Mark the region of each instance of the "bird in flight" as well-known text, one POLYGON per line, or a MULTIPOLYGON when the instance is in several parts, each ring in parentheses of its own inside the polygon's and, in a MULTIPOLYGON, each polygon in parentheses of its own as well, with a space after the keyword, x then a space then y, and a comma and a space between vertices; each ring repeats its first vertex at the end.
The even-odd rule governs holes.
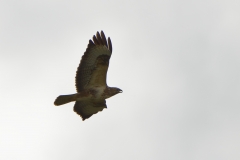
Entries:
POLYGON ((77 92, 76 94, 66 95, 61 95, 57 97, 54 103, 57 106, 65 104, 71 102, 75 101, 74 110, 76 113, 80 115, 83 121, 107 107, 105 99, 109 98, 119 93, 122 93, 122 90, 116 87, 108 87, 106 80, 107 73, 109 62, 112 52, 112 44, 110 38, 106 39, 103 31, 99 32, 101 33, 97 32, 89 42, 88 46, 82 58, 77 70, 75 80, 75 84, 77 92))

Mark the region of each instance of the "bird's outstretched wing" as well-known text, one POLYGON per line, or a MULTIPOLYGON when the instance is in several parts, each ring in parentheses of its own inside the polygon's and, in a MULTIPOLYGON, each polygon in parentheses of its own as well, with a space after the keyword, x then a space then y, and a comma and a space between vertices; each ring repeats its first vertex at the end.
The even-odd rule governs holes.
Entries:
POLYGON ((82 57, 81 61, 76 73, 75 82, 77 92, 80 92, 86 89, 98 86, 107 86, 106 81, 106 77, 109 64, 109 60, 111 56, 112 52, 112 46, 110 38, 107 40, 105 36, 103 31, 101 31, 101 33, 97 32, 93 37, 93 41, 89 39, 89 43, 87 48, 83 56, 82 57))
POLYGON ((96 101, 76 101, 74 107, 74 111, 81 116, 83 121, 88 118, 100 111, 101 111, 105 108, 107 108, 106 103, 106 101, 104 100, 100 100, 96 101))

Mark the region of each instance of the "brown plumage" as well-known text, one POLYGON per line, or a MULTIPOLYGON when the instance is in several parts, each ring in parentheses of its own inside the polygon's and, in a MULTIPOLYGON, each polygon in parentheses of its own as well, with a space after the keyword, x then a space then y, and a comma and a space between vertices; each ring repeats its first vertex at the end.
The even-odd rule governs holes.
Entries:
POLYGON ((112 53, 112 46, 110 38, 106 39, 103 30, 101 33, 97 32, 89 42, 88 46, 82 58, 76 73, 75 82, 77 93, 70 95, 61 95, 55 100, 54 104, 58 106, 64 104, 74 101, 76 101, 74 107, 74 111, 81 116, 83 120, 88 118, 107 107, 105 99, 106 99, 115 95, 122 92, 122 90, 118 88, 114 87, 108 87, 106 81, 107 72, 110 58, 112 53))

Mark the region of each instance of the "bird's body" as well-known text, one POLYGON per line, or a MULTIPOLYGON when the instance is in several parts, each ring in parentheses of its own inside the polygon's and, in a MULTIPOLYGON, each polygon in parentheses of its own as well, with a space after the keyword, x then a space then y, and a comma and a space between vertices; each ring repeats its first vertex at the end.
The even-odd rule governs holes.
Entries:
POLYGON ((102 109, 107 108, 105 99, 109 98, 117 94, 122 92, 122 90, 118 88, 114 87, 108 87, 106 81, 107 72, 109 64, 109 60, 111 56, 112 52, 112 45, 109 37, 107 41, 102 30, 101 35, 97 32, 96 36, 93 36, 94 44, 91 39, 89 42, 88 47, 82 58, 81 62, 78 68, 76 76, 76 85, 77 93, 69 95, 61 95, 55 100, 54 104, 58 106, 64 104, 71 102, 76 101, 74 107, 74 111, 81 116, 83 120, 87 119, 98 112, 104 110, 102 109))

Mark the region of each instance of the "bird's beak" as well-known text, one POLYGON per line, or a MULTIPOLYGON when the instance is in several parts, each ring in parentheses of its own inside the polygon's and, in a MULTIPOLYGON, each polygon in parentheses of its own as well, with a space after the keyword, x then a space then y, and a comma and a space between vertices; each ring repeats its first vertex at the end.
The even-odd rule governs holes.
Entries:
POLYGON ((122 93, 124 91, 120 90, 119 89, 119 93, 122 93))

